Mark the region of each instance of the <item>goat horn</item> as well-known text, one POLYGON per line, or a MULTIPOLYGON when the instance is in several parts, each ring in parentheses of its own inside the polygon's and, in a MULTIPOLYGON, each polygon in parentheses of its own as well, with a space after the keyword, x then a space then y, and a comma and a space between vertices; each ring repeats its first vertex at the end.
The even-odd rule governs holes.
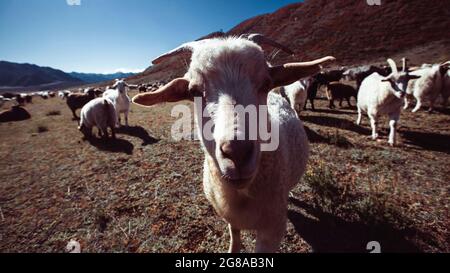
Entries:
POLYGON ((313 75, 321 71, 321 64, 331 61, 337 60, 333 56, 328 56, 313 61, 307 62, 288 63, 283 65, 273 67, 269 67, 269 71, 273 84, 273 88, 288 85, 302 78, 313 75))
POLYGON ((390 66, 392 70, 392 74, 398 74, 398 70, 395 62, 394 62, 390 57, 387 61, 390 66))
POLYGON ((239 37, 242 38, 244 38, 254 42, 260 45, 266 44, 282 50, 290 55, 294 55, 294 52, 287 47, 273 40, 268 38, 261 34, 253 33, 255 34, 243 34, 239 37))
POLYGON ((407 65, 408 59, 406 58, 402 58, 402 64, 403 68, 402 66, 402 71, 406 72, 407 70, 407 65))
POLYGON ((161 63, 170 58, 174 56, 181 55, 183 55, 183 57, 190 58, 195 47, 208 41, 210 39, 206 39, 204 40, 200 40, 186 43, 162 55, 161 55, 151 62, 155 65, 161 63))

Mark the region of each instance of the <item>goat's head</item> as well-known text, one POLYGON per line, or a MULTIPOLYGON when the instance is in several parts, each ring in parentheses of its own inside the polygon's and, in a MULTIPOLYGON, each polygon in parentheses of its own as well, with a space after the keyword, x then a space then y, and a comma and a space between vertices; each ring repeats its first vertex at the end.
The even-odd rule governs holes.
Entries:
POLYGON ((439 71, 442 77, 443 76, 444 76, 450 68, 450 61, 446 61, 448 62, 445 62, 439 65, 439 71))
POLYGON ((192 101, 196 96, 202 105, 195 104, 197 124, 204 128, 211 128, 211 135, 208 137, 206 130, 200 130, 199 135, 203 146, 222 176, 223 182, 237 188, 247 187, 253 180, 258 169, 261 150, 261 142, 259 133, 253 140, 250 126, 259 124, 260 120, 266 118, 261 116, 260 107, 266 105, 268 92, 274 88, 290 84, 301 78, 320 72, 320 64, 335 59, 331 57, 327 57, 307 63, 290 63, 274 67, 269 66, 266 62, 264 53, 260 46, 248 38, 231 38, 203 40, 186 44, 156 59, 153 63, 158 64, 168 57, 184 53, 186 57, 191 56, 191 63, 188 71, 183 78, 175 79, 155 92, 141 94, 134 97, 133 102, 140 105, 149 106, 163 102, 175 102, 187 99, 192 101), (246 110, 253 106, 255 110, 247 123, 247 114, 239 115, 238 107, 246 110))
POLYGON ((113 89, 117 89, 118 90, 120 94, 125 94, 126 92, 126 87, 128 86, 124 80, 122 79, 116 79, 116 80, 113 86, 112 87, 113 89))
POLYGON ((96 97, 95 92, 92 88, 91 90, 88 90, 86 94, 87 94, 87 95, 91 100, 95 98, 96 97))
POLYGON ((415 75, 411 75, 407 66, 407 60, 403 57, 403 67, 402 71, 398 71, 396 64, 392 59, 388 59, 387 61, 390 67, 391 67, 392 73, 383 79, 382 80, 383 82, 387 82, 391 85, 391 89, 396 97, 401 98, 405 97, 409 81, 420 78, 420 76, 415 75))

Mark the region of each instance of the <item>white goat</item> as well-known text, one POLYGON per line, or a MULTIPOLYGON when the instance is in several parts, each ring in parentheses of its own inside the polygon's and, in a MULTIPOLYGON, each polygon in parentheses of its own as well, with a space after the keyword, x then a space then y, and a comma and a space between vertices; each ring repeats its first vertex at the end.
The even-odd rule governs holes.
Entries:
POLYGON ((412 111, 414 113, 419 111, 425 100, 429 100, 430 105, 429 111, 432 112, 435 102, 441 93, 444 85, 444 79, 450 65, 450 62, 440 64, 436 64, 431 66, 427 65, 424 65, 419 69, 410 73, 413 75, 420 76, 420 78, 416 80, 409 83, 408 86, 407 93, 408 95, 405 99, 405 104, 404 109, 407 109, 409 106, 408 96, 413 97, 418 101, 415 107, 412 111))
POLYGON ((65 99, 71 94, 71 91, 67 90, 62 90, 64 91, 59 91, 58 94, 59 97, 64 100, 65 99))
POLYGON ((42 91, 38 92, 38 94, 41 98, 46 99, 50 98, 49 97, 49 91, 42 91))
POLYGON ((295 82, 294 83, 283 87, 279 87, 276 91, 280 93, 281 95, 287 99, 290 104, 292 109, 296 111, 297 115, 301 115, 300 114, 304 107, 307 99, 307 97, 306 82, 300 80, 295 82))
POLYGON ((128 126, 128 117, 130 106, 130 99, 125 88, 130 86, 123 80, 116 80, 116 81, 112 88, 107 90, 103 93, 103 97, 111 100, 116 108, 118 120, 117 126, 120 126, 121 121, 120 114, 123 113, 125 118, 125 125, 128 126))
POLYGON ((108 136, 108 127, 110 127, 112 132, 112 138, 115 139, 115 126, 117 123, 117 117, 116 110, 114 105, 109 99, 105 98, 96 98, 87 103, 82 109, 80 113, 80 124, 78 128, 87 137, 91 137, 92 133, 92 129, 95 125, 99 130, 100 137, 107 138, 108 136))
POLYGON ((2 107, 3 106, 5 102, 10 101, 12 100, 8 98, 6 98, 0 95, 0 107, 2 107))
MULTIPOLYGON (((203 178, 204 191, 207 198, 220 216, 228 222, 231 237, 229 252, 239 252, 241 248, 240 231, 248 229, 257 231, 256 252, 276 252, 286 231, 288 193, 299 181, 305 170, 309 153, 308 140, 302 124, 287 102, 280 95, 269 91, 277 87, 288 85, 304 77, 320 72, 320 64, 335 59, 327 57, 308 63, 291 63, 273 67, 268 65, 262 49, 250 38, 217 38, 188 43, 156 59, 153 63, 158 64, 175 55, 183 54, 192 59, 186 76, 174 80, 155 92, 149 92, 137 95, 133 99, 134 103, 147 106, 165 102, 173 102, 196 99, 195 108, 195 119, 205 156, 203 178), (249 129, 253 123, 258 129, 265 128, 271 124, 278 124, 277 128, 272 126, 272 140, 279 143, 278 148, 271 151, 262 148, 265 142, 258 133, 254 140, 249 136, 255 128, 249 129), (238 106, 254 108, 253 116, 247 124, 245 115, 235 115, 238 106), (212 125, 213 130, 203 130, 203 125, 212 125), (260 111, 268 105, 268 112, 260 111), (279 137, 273 136, 279 132, 279 137)), ((268 40, 260 34, 257 41, 263 43, 268 40)))
POLYGON ((406 66, 406 62, 404 59, 403 72, 398 72, 396 64, 391 58, 387 60, 393 72, 388 76, 384 77, 375 72, 363 80, 358 95, 357 105, 358 109, 358 115, 357 124, 360 126, 363 112, 367 113, 369 117, 372 130, 372 137, 375 141, 378 137, 377 128, 377 122, 380 115, 388 115, 390 120, 389 125, 390 125, 389 144, 393 147, 396 143, 396 128, 401 112, 402 100, 405 96, 407 87, 410 80, 419 78, 419 76, 410 75, 406 66))

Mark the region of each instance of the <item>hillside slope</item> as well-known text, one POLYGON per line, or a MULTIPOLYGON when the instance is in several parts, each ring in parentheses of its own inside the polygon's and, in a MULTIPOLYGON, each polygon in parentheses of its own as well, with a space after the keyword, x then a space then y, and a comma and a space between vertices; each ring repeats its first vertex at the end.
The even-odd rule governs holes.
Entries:
MULTIPOLYGON (((381 6, 368 6, 365 1, 343 0, 330 1, 326 0, 307 0, 303 3, 297 3, 286 6, 273 13, 259 16, 244 21, 225 34, 230 35, 239 35, 243 33, 261 33, 286 45, 296 52, 296 60, 306 60, 328 55, 333 55, 338 59, 337 66, 384 62, 387 57, 399 58, 406 55, 415 64, 426 62, 437 62, 450 59, 450 37, 447 30, 450 25, 450 0, 383 0, 381 6)), ((186 65, 178 59, 170 62, 151 67, 142 74, 132 78, 138 82, 157 80, 181 75, 186 69, 186 65)), ((280 52, 272 62, 277 63, 294 60, 289 56, 280 52)), ((268 54, 272 52, 273 48, 265 48, 268 54)))

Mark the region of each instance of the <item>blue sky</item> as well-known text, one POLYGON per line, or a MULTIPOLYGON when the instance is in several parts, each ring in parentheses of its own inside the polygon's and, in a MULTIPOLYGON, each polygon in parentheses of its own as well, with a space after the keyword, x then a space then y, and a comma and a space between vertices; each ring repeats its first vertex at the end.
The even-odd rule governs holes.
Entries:
POLYGON ((82 72, 109 73, 119 69, 124 70, 144 69, 149 66, 152 58, 185 42, 222 29, 226 31, 242 21, 256 15, 272 12, 283 6, 299 0, 81 0, 80 6, 71 6, 66 2, 78 0, 0 0, 0 60, 24 63, 30 63, 57 68, 69 72, 73 71, 82 72))

